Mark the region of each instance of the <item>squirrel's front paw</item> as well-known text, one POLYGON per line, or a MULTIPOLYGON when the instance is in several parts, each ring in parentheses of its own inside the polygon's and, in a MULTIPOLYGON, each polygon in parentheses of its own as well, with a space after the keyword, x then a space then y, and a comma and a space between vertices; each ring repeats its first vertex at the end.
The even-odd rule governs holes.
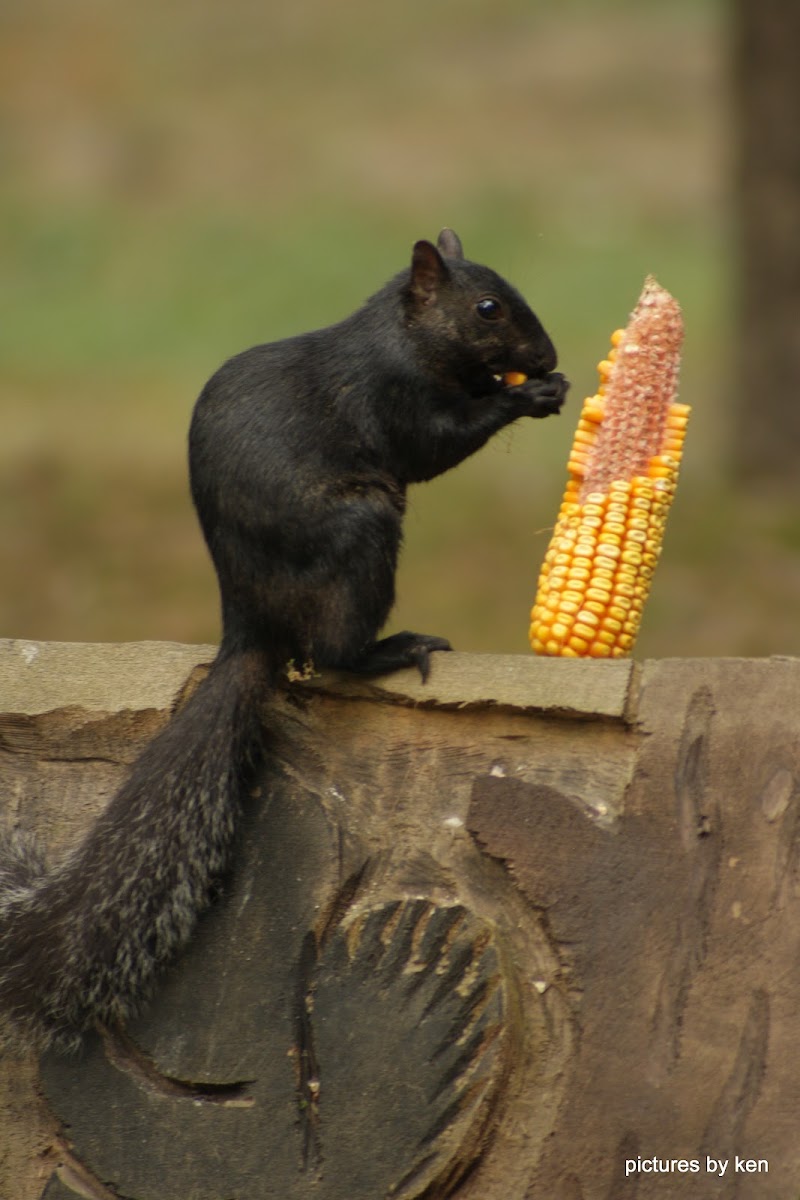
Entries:
POLYGON ((535 418, 540 418, 559 413, 570 385, 561 372, 552 372, 541 379, 529 379, 524 383, 508 389, 513 395, 524 397, 527 402, 525 413, 535 418))

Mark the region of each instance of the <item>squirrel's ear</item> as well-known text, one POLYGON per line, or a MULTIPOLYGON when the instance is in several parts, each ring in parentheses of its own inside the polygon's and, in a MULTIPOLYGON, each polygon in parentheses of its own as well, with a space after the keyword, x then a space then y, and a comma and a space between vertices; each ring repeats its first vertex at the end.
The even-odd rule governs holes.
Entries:
POLYGON ((464 256, 462 244, 457 234, 451 228, 443 228, 437 239, 437 246, 442 255, 448 258, 463 260, 464 256))
POLYGON ((425 240, 414 243, 411 267, 410 290, 415 299, 423 304, 430 304, 435 300, 440 285, 448 276, 449 272, 439 252, 433 244, 425 240))

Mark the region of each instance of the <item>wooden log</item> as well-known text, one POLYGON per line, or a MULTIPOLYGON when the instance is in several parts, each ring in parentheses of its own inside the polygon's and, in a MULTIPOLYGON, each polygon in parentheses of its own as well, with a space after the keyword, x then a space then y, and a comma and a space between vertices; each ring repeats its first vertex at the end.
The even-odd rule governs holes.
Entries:
MULTIPOLYGON (((92 1034, 78 1057, 0 1063, 0 1195, 16 1200, 301 1198, 457 1197, 461 1200, 617 1200, 688 1196, 798 1200, 800 1173, 796 1115, 800 1108, 800 817, 799 660, 672 660, 635 664, 440 654, 426 686, 408 671, 372 683, 327 675, 277 695, 267 714, 277 749, 246 820, 236 867, 182 959, 166 974, 152 1006, 126 1030, 92 1034)), ((81 836, 212 647, 90 646, 0 642, 0 795, 9 821, 40 830, 55 854, 81 836)))

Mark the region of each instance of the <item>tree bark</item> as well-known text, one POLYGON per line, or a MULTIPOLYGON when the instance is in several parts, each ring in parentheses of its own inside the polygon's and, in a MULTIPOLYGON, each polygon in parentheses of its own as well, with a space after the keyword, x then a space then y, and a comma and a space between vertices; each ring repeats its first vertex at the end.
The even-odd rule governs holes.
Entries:
POLYGON ((794 0, 736 0, 733 7, 734 45, 733 55, 734 137, 737 153, 735 188, 738 248, 738 282, 736 403, 737 409, 733 448, 735 472, 742 479, 796 489, 800 459, 800 136, 800 72, 797 59, 800 45, 800 5, 794 0))

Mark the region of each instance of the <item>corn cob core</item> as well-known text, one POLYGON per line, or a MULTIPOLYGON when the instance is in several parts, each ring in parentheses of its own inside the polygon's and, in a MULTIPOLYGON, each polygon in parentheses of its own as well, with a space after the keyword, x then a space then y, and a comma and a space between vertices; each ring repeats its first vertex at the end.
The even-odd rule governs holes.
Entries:
POLYGON ((683 330, 680 308, 672 296, 649 276, 626 329, 614 332, 609 356, 598 365, 600 384, 597 393, 584 401, 568 465, 569 477, 556 526, 544 560, 531 616, 530 637, 533 650, 539 654, 574 657, 623 657, 632 651, 660 551, 668 512, 676 484, 690 406, 675 403, 683 330))

